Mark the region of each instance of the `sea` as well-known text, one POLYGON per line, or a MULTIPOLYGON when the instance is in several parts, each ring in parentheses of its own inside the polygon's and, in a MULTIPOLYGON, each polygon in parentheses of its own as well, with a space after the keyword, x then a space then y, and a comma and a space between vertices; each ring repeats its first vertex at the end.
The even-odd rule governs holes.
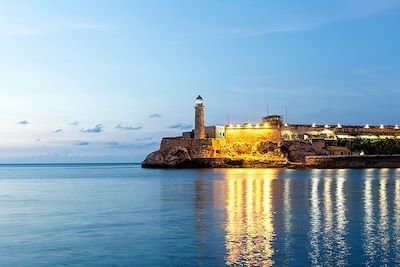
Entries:
POLYGON ((0 165, 0 266, 400 266, 400 169, 344 169, 330 170, 236 169, 143 169, 137 164, 30 164, 24 165, 0 165))

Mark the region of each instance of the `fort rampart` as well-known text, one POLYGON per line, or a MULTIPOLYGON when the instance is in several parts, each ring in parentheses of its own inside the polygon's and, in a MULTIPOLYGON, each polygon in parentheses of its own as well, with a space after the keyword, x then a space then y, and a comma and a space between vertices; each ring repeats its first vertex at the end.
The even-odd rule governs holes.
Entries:
POLYGON ((189 153, 192 158, 208 158, 217 157, 216 153, 225 141, 224 139, 218 139, 208 138, 202 139, 186 138, 176 137, 178 138, 171 137, 173 138, 163 138, 160 147, 160 151, 169 151, 174 148, 181 147, 185 148, 189 153))
POLYGON ((240 128, 232 127, 227 126, 225 130, 226 138, 226 142, 230 143, 235 142, 245 142, 254 143, 262 141, 267 141, 275 143, 279 143, 282 142, 282 138, 280 130, 277 128, 248 128, 244 127, 240 128))
POLYGON ((361 126, 330 126, 326 127, 322 125, 315 125, 297 124, 299 125, 294 125, 282 126, 281 131, 282 137, 286 140, 295 140, 304 139, 304 136, 315 137, 325 137, 325 138, 342 136, 345 137, 363 137, 367 136, 388 137, 400 137, 400 129, 396 128, 396 126, 387 126, 383 127, 379 126, 367 126, 369 127, 361 126))
POLYGON ((305 156, 305 167, 316 168, 365 168, 398 168, 400 165, 400 155, 367 155, 363 156, 305 156))

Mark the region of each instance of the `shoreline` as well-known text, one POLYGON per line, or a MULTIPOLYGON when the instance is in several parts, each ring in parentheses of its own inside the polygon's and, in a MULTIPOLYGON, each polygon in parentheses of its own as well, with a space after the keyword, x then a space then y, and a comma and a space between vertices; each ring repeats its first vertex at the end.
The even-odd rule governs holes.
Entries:
POLYGON ((160 164, 150 164, 142 163, 141 168, 148 168, 171 169, 208 168, 270 168, 293 169, 350 169, 373 168, 400 168, 400 155, 365 155, 361 156, 357 155, 358 156, 306 156, 304 162, 274 161, 249 160, 224 158, 197 158, 189 160, 186 160, 174 165, 160 164))

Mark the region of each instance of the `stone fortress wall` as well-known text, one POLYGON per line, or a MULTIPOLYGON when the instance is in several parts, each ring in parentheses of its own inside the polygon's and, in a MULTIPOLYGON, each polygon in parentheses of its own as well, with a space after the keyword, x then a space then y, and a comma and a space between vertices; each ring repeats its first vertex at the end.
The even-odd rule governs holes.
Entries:
POLYGON ((160 150, 164 151, 168 151, 175 147, 182 147, 188 150, 191 158, 217 158, 230 156, 228 151, 236 148, 244 154, 247 148, 249 155, 261 143, 273 143, 278 145, 292 141, 310 142, 310 145, 320 152, 323 148, 326 141, 341 138, 400 138, 400 129, 395 126, 370 126, 367 128, 364 126, 341 126, 309 125, 305 124, 287 125, 273 125, 261 124, 257 125, 246 124, 242 125, 229 125, 225 126, 225 138, 209 138, 199 139, 187 137, 175 137, 163 138, 161 143, 160 150))
POLYGON ((365 155, 363 156, 307 156, 305 158, 305 167, 312 168, 368 168, 398 168, 400 165, 400 155, 365 155))
POLYGON ((221 145, 225 143, 224 139, 207 138, 201 139, 188 138, 178 137, 168 137, 162 139, 160 147, 160 151, 170 151, 175 148, 180 147, 184 148, 188 151, 191 158, 208 158, 217 157, 217 153, 220 149, 221 145))
POLYGON ((358 138, 356 137, 365 138, 389 137, 391 138, 395 137, 400 138, 400 131, 399 127, 391 125, 392 126, 359 126, 347 125, 339 126, 315 125, 297 124, 295 125, 287 125, 282 127, 281 132, 282 138, 285 140, 304 140, 308 138, 316 137, 325 138, 358 138))
POLYGON ((275 128, 263 128, 260 126, 257 128, 249 128, 245 126, 243 127, 232 127, 228 126, 225 128, 226 142, 230 143, 235 142, 254 142, 254 143, 262 141, 267 141, 275 143, 279 143, 282 142, 282 137, 279 129, 275 128))

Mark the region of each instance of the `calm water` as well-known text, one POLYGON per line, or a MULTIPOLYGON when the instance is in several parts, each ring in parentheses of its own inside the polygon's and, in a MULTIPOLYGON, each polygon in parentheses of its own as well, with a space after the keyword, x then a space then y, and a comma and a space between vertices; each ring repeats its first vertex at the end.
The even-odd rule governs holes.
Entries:
POLYGON ((400 169, 332 170, 260 170, 246 169, 202 170, 147 170, 135 165, 1 165, 0 170, 0 266, 57 266, 61 265, 98 266, 238 266, 294 266, 317 265, 326 266, 365 265, 369 266, 400 265, 400 169))

